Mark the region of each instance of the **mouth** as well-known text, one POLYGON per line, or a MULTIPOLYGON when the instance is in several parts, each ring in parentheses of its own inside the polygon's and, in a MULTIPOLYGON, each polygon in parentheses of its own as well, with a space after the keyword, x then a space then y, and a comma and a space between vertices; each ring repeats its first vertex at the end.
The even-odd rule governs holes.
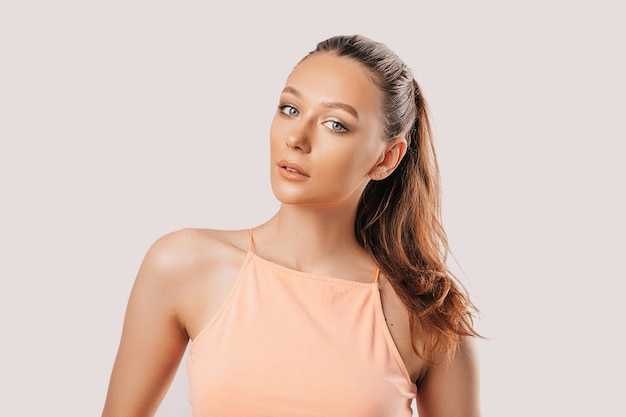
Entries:
POLYGON ((290 172, 294 173, 303 174, 303 173, 293 168, 285 166, 286 167, 282 167, 285 169, 290 172))
POLYGON ((291 174, 304 177, 309 177, 309 176, 304 169, 297 164, 295 163, 284 160, 282 160, 278 162, 278 166, 284 171, 291 174))

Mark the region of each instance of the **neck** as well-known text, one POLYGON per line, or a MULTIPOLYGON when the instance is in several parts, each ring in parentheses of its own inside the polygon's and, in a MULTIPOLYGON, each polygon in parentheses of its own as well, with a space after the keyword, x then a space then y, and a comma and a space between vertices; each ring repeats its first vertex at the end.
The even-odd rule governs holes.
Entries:
POLYGON ((294 269, 331 275, 339 263, 348 264, 359 262, 369 258, 365 251, 358 243, 355 237, 354 228, 356 212, 356 202, 347 207, 346 205, 330 206, 282 205, 277 213, 267 222, 255 230, 255 249, 259 255, 281 263, 294 269))

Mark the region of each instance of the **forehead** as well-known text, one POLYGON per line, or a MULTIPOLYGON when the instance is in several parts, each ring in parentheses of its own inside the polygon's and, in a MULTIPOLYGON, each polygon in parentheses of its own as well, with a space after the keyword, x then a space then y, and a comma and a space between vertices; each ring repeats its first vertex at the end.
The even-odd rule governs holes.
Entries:
POLYGON ((381 103, 381 93, 373 81, 371 73, 356 60, 327 53, 317 53, 307 57, 296 66, 287 79, 286 86, 293 87, 300 91, 306 99, 324 101, 342 102, 353 106, 361 115, 371 117, 377 114, 381 103))

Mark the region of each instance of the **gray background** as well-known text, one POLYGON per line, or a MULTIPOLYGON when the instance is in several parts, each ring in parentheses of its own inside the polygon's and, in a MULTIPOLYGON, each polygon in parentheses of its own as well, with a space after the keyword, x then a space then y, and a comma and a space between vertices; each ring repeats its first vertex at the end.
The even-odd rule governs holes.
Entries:
MULTIPOLYGON (((100 415, 131 285, 145 251, 158 236, 183 227, 246 228, 262 223, 278 208, 267 181, 268 129, 284 79, 294 64, 320 40, 335 34, 360 33, 389 44, 413 68, 432 110, 444 190, 444 221, 455 258, 451 262, 483 311, 477 328, 492 340, 480 343, 484 416, 624 415, 621 377, 626 372, 622 296, 624 237, 624 95, 624 24, 616 1, 436 2, 404 1, 231 2, 61 1, 5 1, 0 4, 0 323, 2 336, 0 416, 100 415)), ((185 373, 182 368, 158 416, 188 416, 185 373)))

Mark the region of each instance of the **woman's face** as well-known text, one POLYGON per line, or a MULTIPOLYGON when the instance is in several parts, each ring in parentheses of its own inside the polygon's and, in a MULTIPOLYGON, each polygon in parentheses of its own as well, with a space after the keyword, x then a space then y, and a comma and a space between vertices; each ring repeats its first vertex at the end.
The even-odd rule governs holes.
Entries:
POLYGON ((271 183, 275 196, 284 204, 333 206, 352 198, 357 202, 374 169, 383 157, 385 148, 380 117, 381 94, 363 67, 354 60, 325 53, 317 53, 306 58, 290 73, 280 97, 279 105, 271 125, 270 136, 271 183))

